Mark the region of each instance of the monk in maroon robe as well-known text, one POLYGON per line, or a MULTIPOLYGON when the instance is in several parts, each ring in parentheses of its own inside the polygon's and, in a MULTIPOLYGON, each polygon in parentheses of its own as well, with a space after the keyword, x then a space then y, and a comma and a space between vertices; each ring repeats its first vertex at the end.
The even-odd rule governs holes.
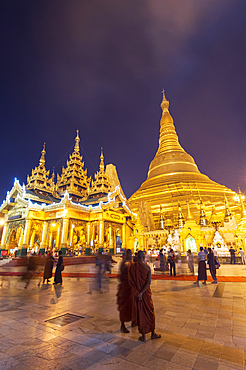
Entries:
POLYGON ((132 311, 133 293, 131 285, 129 284, 128 277, 128 271, 130 267, 133 263, 132 258, 132 253, 130 249, 129 248, 126 252, 125 258, 121 264, 120 271, 120 283, 118 289, 117 297, 117 301, 119 313, 121 324, 121 332, 125 333, 129 333, 129 330, 125 327, 125 322, 128 322, 132 320, 132 311))
POLYGON ((144 263, 144 253, 140 250, 137 255, 138 261, 133 264, 129 269, 129 282, 132 287, 134 295, 133 305, 132 320, 133 327, 135 324, 138 326, 139 332, 143 335, 138 338, 145 343, 146 340, 146 334, 151 332, 151 339, 157 339, 162 336, 155 333, 155 316, 153 303, 152 299, 150 286, 151 282, 151 271, 149 266, 144 263))

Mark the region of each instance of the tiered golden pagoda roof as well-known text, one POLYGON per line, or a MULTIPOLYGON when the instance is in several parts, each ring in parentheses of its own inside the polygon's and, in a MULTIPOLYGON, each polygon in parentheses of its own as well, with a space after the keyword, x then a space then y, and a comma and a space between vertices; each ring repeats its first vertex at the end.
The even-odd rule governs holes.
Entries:
POLYGON ((155 223, 157 227, 159 218, 159 205, 162 204, 164 217, 174 219, 178 215, 179 205, 181 206, 185 219, 187 214, 187 204, 190 204, 190 211, 197 222, 199 223, 201 200, 206 210, 210 215, 215 204, 217 212, 225 213, 224 197, 226 196, 233 211, 238 212, 238 207, 234 200, 236 193, 230 189, 213 181, 207 176, 200 172, 193 158, 181 147, 172 118, 169 112, 169 104, 163 90, 163 99, 161 104, 162 114, 160 125, 159 146, 156 155, 150 164, 147 179, 135 193, 130 197, 129 202, 134 213, 137 212, 140 202, 148 202, 151 208, 155 223))
POLYGON ((45 165, 45 153, 46 155, 45 147, 45 143, 44 143, 42 152, 41 153, 41 157, 39 161, 39 165, 33 169, 32 168, 32 172, 31 176, 27 175, 27 182, 26 189, 28 190, 32 190, 34 193, 42 195, 50 195, 55 196, 56 191, 55 193, 54 173, 53 173, 51 178, 49 178, 49 173, 50 173, 49 169, 47 172, 45 165))
POLYGON ((63 166, 61 176, 57 175, 57 190, 60 195, 64 194, 66 190, 71 196, 74 201, 78 201, 82 198, 88 196, 89 188, 91 179, 87 177, 87 169, 84 170, 84 162, 82 162, 82 156, 80 156, 80 152, 79 145, 80 140, 78 130, 77 131, 77 135, 75 139, 75 145, 73 153, 69 156, 69 160, 67 160, 67 166, 65 169, 63 166))
POLYGON ((95 181, 92 180, 92 184, 89 193, 89 197, 96 198, 100 196, 104 196, 110 192, 110 184, 108 176, 106 173, 104 163, 103 149, 101 147, 101 152, 99 170, 95 175, 95 181))

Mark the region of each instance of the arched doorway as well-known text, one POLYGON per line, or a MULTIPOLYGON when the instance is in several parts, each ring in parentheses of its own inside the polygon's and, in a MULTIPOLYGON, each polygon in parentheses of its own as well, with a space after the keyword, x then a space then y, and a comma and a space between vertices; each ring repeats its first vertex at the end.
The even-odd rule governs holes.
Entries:
POLYGON ((190 235, 186 238, 186 239, 185 243, 186 251, 191 250, 191 252, 197 252, 197 244, 195 239, 190 235))

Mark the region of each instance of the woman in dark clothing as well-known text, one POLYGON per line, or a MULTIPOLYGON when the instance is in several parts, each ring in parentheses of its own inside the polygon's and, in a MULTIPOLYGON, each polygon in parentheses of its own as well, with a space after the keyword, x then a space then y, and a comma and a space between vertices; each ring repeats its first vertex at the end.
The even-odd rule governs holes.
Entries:
POLYGON ((160 259, 160 269, 162 273, 164 273, 165 267, 166 258, 165 257, 163 253, 163 247, 160 251, 159 255, 160 259))
POLYGON ((48 254, 47 258, 46 258, 44 271, 43 280, 43 285, 45 282, 45 280, 47 280, 47 284, 49 283, 49 279, 52 277, 52 273, 54 260, 53 256, 50 254, 48 254))
POLYGON ((207 260, 209 265, 209 269, 212 277, 214 281, 211 283, 216 284, 217 284, 216 269, 215 264, 216 266, 216 261, 213 253, 211 249, 212 248, 208 248, 207 260))
POLYGON ((170 249, 169 253, 168 251, 168 262, 170 265, 170 276, 172 276, 172 270, 175 277, 176 275, 175 260, 175 255, 173 251, 173 249, 170 249))
POLYGON ((62 272, 64 268, 63 263, 62 251, 60 249, 59 254, 59 256, 57 264, 55 273, 54 284, 62 284, 62 277, 61 270, 62 272))

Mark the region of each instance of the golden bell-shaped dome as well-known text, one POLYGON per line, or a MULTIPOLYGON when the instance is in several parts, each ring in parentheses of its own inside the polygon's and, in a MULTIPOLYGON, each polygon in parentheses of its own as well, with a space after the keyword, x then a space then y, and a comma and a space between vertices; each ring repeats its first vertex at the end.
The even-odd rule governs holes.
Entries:
POLYGON ((209 212, 215 204, 218 209, 224 208, 224 195, 232 202, 235 195, 235 192, 213 181, 207 176, 200 172, 192 156, 185 151, 180 144, 172 118, 169 112, 169 104, 163 90, 163 98, 161 103, 162 113, 160 124, 159 146, 155 156, 150 164, 147 179, 135 193, 130 197, 129 202, 133 211, 137 213, 139 203, 144 201, 149 203, 155 223, 157 224, 159 219, 159 204, 163 204, 163 213, 165 218, 169 218, 170 214, 174 215, 180 203, 183 210, 187 210, 187 201, 190 205, 190 211, 198 223, 200 216, 200 206, 201 200, 209 212))

